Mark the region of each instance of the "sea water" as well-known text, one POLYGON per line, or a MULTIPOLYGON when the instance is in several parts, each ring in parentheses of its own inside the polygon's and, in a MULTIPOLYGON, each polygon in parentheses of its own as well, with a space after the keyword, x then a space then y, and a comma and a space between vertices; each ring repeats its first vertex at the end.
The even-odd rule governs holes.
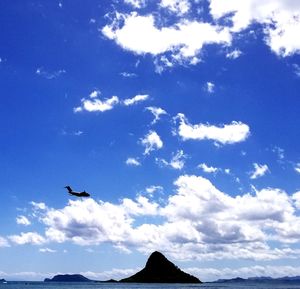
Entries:
POLYGON ((225 283, 214 283, 192 284, 148 284, 126 283, 63 283, 57 282, 53 283, 35 282, 9 282, 4 284, 0 284, 0 289, 199 289, 265 289, 300 289, 300 284, 295 284, 283 283, 279 284, 267 283, 260 283, 256 282, 243 284, 244 283, 237 283, 233 284, 225 283))

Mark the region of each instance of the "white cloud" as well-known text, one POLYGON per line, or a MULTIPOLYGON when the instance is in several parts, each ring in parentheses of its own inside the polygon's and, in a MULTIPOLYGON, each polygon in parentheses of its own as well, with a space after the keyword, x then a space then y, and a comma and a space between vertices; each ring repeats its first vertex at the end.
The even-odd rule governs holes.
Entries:
POLYGON ((300 77, 300 65, 296 64, 293 64, 294 72, 297 77, 300 77))
POLYGON ((11 240, 10 241, 18 245, 31 244, 36 245, 40 245, 46 243, 46 239, 42 236, 39 234, 35 232, 31 232, 23 233, 23 232, 19 235, 14 235, 7 237, 11 240))
POLYGON ((101 95, 101 92, 99 90, 95 90, 91 92, 89 96, 91 97, 89 98, 96 98, 101 95))
POLYGON ((93 280, 108 280, 112 279, 117 280, 122 279, 126 277, 128 277, 136 273, 136 272, 141 270, 143 268, 126 269, 122 269, 114 268, 114 269, 101 272, 93 272, 89 271, 85 272, 81 272, 82 275, 93 280))
POLYGON ((162 165, 165 166, 171 167, 171 168, 179 170, 183 169, 183 168, 185 164, 185 159, 188 157, 184 154, 183 150, 178 150, 175 155, 174 153, 173 156, 169 162, 164 159, 160 159, 158 158, 156 159, 157 163, 162 165))
POLYGON ((119 99, 117 96, 113 96, 110 98, 103 100, 99 99, 100 93, 101 95, 100 91, 96 90, 90 93, 89 98, 84 98, 81 100, 82 104, 81 106, 73 108, 75 113, 80 112, 84 110, 91 112, 97 112, 95 111, 102 112, 107 111, 113 109, 113 107, 119 103, 119 99))
POLYGON ((242 52, 240 50, 236 49, 232 51, 227 53, 226 56, 227 58, 232 59, 236 59, 242 55, 242 52))
POLYGON ((166 8, 170 11, 177 14, 178 15, 183 15, 190 11, 190 6, 191 6, 189 1, 187 0, 161 0, 160 5, 162 8, 166 8))
POLYGON ((276 154, 277 154, 278 160, 281 161, 285 158, 285 153, 284 149, 281 148, 277 146, 275 146, 272 148, 272 152, 276 154))
POLYGON ((295 203, 296 208, 300 210, 300 191, 299 191, 295 193, 294 193, 292 197, 292 198, 295 203))
POLYGON ((163 191, 163 187, 161 186, 157 186, 154 185, 150 186, 145 189, 148 195, 149 194, 150 196, 154 196, 152 195, 156 192, 161 192, 163 191))
POLYGON ((133 5, 132 6, 135 8, 141 8, 145 6, 146 0, 125 0, 123 1, 127 4, 133 5))
MULTIPOLYGON (((214 281, 218 279, 234 278, 239 276, 243 278, 256 277, 268 276, 276 278, 287 276, 295 276, 299 275, 300 267, 295 266, 273 265, 254 265, 254 266, 234 268, 232 267, 217 268, 211 267, 181 267, 183 271, 187 272, 199 278, 200 280, 205 282, 214 281)), ((123 269, 117 268, 112 268, 114 269, 98 272, 84 271, 78 273, 92 280, 106 280, 113 279, 118 280, 132 275, 143 268, 135 268, 123 269)), ((50 276, 54 276, 58 274, 65 274, 71 272, 19 272, 9 273, 0 271, 1 276, 8 280, 40 281, 50 276)))
POLYGON ((146 155, 150 153, 151 151, 160 149, 163 147, 163 143, 159 135, 154 131, 149 131, 149 133, 142 139, 141 140, 141 144, 146 147, 145 148, 144 154, 146 155))
POLYGON ((211 82, 207 82, 206 85, 206 87, 205 88, 208 93, 213 93, 215 88, 215 84, 211 82))
POLYGON ((32 223, 28 220, 28 218, 24 216, 18 216, 16 219, 17 224, 24 225, 24 226, 28 226, 32 223))
POLYGON ((54 253, 58 251, 48 248, 41 248, 40 247, 39 252, 44 253, 54 253))
POLYGON ((264 176, 268 171, 269 173, 269 169, 267 165, 266 164, 262 165, 255 163, 252 165, 254 166, 254 170, 251 174, 250 178, 252 179, 256 179, 256 178, 264 176))
POLYGON ((217 173, 215 172, 219 171, 219 169, 215 167, 210 166, 206 165, 208 164, 202 163, 198 165, 199 168, 203 170, 203 172, 208 173, 217 173))
POLYGON ((39 202, 41 203, 37 203, 33 201, 30 203, 35 209, 44 210, 47 208, 47 207, 45 203, 39 202))
POLYGON ((143 196, 138 196, 134 201, 130 199, 126 198, 124 198, 122 202, 122 206, 125 210, 126 212, 130 212, 131 215, 157 215, 158 211, 158 204, 149 202, 148 198, 147 198, 143 196))
POLYGON ((129 166, 140 166, 141 164, 138 159, 134 158, 129 158, 126 160, 126 164, 129 166))
POLYGON ((178 132, 179 136, 184 140, 190 140, 188 139, 197 140, 212 140, 218 144, 222 144, 223 145, 228 144, 232 144, 244 141, 247 139, 250 133, 250 129, 248 125, 241 122, 234 121, 228 124, 217 126, 206 124, 197 124, 195 125, 189 124, 184 114, 178 114, 176 119, 179 119, 179 123, 178 132))
POLYGON ((295 171, 300 174, 300 163, 297 163, 294 168, 295 171))
POLYGON ((125 72, 121 72, 120 75, 126 78, 130 78, 137 77, 137 74, 135 73, 125 72))
POLYGON ((10 246, 6 238, 0 236, 0 248, 3 247, 9 247, 10 246))
POLYGON ((156 122, 160 120, 160 116, 163 115, 167 114, 167 112, 161 108, 157 107, 146 107, 146 110, 150 111, 154 116, 154 119, 151 124, 155 124, 156 122))
POLYGON ((262 277, 269 276, 274 278, 278 278, 286 276, 297 276, 299 273, 300 267, 292 266, 284 266, 256 265, 256 266, 233 268, 228 267, 222 268, 186 268, 183 270, 193 275, 198 276, 201 280, 206 282, 213 281, 220 279, 227 279, 239 277, 244 278, 258 277, 262 277))
POLYGON ((155 24, 155 20, 153 15, 140 16, 135 11, 130 14, 126 14, 116 13, 115 17, 110 25, 103 27, 102 32, 106 37, 114 41, 124 49, 131 51, 137 54, 150 54, 156 56, 168 52, 172 54, 170 59, 171 63, 178 62, 187 61, 191 63, 197 63, 194 58, 198 55, 205 44, 222 44, 229 45, 231 42, 231 37, 228 28, 223 28, 207 23, 185 20, 172 26, 158 28, 155 24))
POLYGON ((125 99, 123 103, 127 106, 133 105, 140 102, 144 101, 148 99, 149 95, 145 94, 146 95, 137 95, 132 98, 126 99, 125 99))
POLYGON ((63 69, 62 69, 55 71, 51 72, 47 71, 42 67, 38 68, 37 67, 36 74, 50 80, 53 79, 57 78, 61 75, 66 73, 67 72, 63 69))
MULTIPOLYGON (((174 182, 176 190, 164 200, 158 203, 140 195, 133 199, 126 198, 115 204, 90 199, 71 201, 64 207, 59 209, 49 208, 40 212, 38 219, 45 227, 45 235, 47 239, 33 242, 31 238, 23 236, 22 240, 11 240, 17 244, 53 242, 69 242, 85 246, 108 243, 118 249, 128 252, 133 249, 147 254, 158 248, 169 256, 178 260, 250 259, 266 261, 287 258, 299 258, 300 250, 288 244, 300 242, 300 222, 298 202, 298 192, 291 196, 279 189, 264 189, 255 191, 251 194, 247 193, 233 197, 219 190, 207 179, 193 175, 182 175, 174 182), (278 246, 268 244, 274 240, 278 242, 278 246)), ((148 192, 151 196, 157 188, 150 188, 148 192)))
POLYGON ((234 32, 239 32, 255 22, 263 24, 265 28, 264 31, 266 35, 266 42, 275 53, 281 56, 287 56, 300 52, 300 38, 294 36, 297 35, 300 28, 300 5, 298 0, 283 1, 279 0, 243 0, 245 1, 233 0, 226 1, 220 0, 210 0, 210 10, 212 15, 216 20, 227 15, 232 21, 233 25, 231 29, 234 32))

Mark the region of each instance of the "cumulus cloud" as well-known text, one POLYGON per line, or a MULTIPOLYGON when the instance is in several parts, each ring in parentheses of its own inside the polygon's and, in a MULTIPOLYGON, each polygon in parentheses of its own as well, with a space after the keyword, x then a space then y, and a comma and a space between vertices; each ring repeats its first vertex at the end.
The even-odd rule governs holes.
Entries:
POLYGON ((122 72, 119 74, 125 78, 130 78, 137 77, 137 74, 136 73, 128 72, 122 72))
MULTIPOLYGON (((106 37, 114 41, 124 49, 131 51, 137 54, 150 54, 154 56, 161 55, 168 52, 171 53, 170 63, 175 62, 187 61, 191 63, 197 63, 196 59, 204 45, 217 43, 227 45, 231 43, 231 36, 227 28, 223 28, 207 23, 187 20, 180 22, 173 26, 159 27, 155 26, 155 17, 151 14, 142 16, 135 12, 129 14, 116 13, 112 23, 103 27, 102 32, 106 37)), ((167 7, 173 7, 172 5, 167 5, 166 3, 174 3, 178 1, 163 1, 161 4, 165 2, 167 7)))
POLYGON ((159 192, 163 192, 163 187, 161 186, 153 185, 151 186, 150 186, 145 189, 146 193, 150 195, 151 196, 155 195, 154 194, 154 193, 159 192))
POLYGON ((236 59, 242 55, 242 52, 240 50, 236 49, 232 51, 227 53, 226 56, 227 58, 232 59, 236 59))
POLYGON ((266 266, 259 265, 254 266, 235 268, 226 267, 224 268, 186 268, 185 271, 198 277, 202 280, 207 282, 216 280, 221 279, 227 279, 239 277, 244 278, 258 277, 262 277, 269 276, 274 278, 278 278, 286 276, 297 276, 299 271, 300 267, 292 266, 276 266, 264 265, 266 266))
POLYGON ((254 170, 251 174, 250 178, 252 179, 256 179, 263 176, 268 172, 269 172, 269 169, 267 165, 266 164, 262 165, 255 163, 252 165, 254 166, 254 170))
POLYGON ((127 14, 116 11, 113 16, 108 16, 110 22, 102 28, 103 35, 114 41, 121 47, 136 54, 149 54, 154 56, 155 70, 160 73, 166 68, 172 67, 176 64, 186 64, 195 65, 201 61, 201 53, 204 46, 208 44, 215 44, 225 46, 229 52, 226 54, 226 58, 235 59, 241 55, 241 51, 232 47, 232 38, 239 37, 240 33, 249 28, 252 24, 257 23, 261 25, 265 42, 273 52, 282 57, 289 56, 300 52, 300 37, 294 37, 300 29, 300 5, 298 0, 283 1, 279 0, 230 0, 226 1, 220 0, 208 0, 210 16, 214 21, 203 22, 203 5, 201 1, 177 0, 160 0, 157 5, 149 5, 152 11, 145 15, 137 9, 146 7, 148 3, 144 0, 125 0, 126 3, 134 7, 136 11, 127 14), (171 23, 170 22, 170 15, 175 16, 171 23), (194 11, 197 11, 198 17, 195 17, 194 11), (170 13, 161 13, 166 11, 170 13))
POLYGON ((179 113, 175 119, 179 120, 178 135, 184 140, 213 140, 215 143, 224 145, 238 143, 246 140, 250 134, 250 129, 248 125, 241 122, 234 121, 229 124, 225 124, 218 126, 206 124, 201 124, 203 123, 193 125, 188 123, 188 122, 184 114, 179 113))
POLYGON ((119 99, 117 96, 113 96, 110 98, 102 100, 99 98, 100 92, 96 91, 94 91, 90 93, 89 98, 85 98, 81 99, 81 101, 82 105, 74 108, 74 112, 76 113, 85 110, 89 112, 102 112, 107 111, 113 109, 113 107, 119 103, 119 99))
POLYGON ((122 279, 126 277, 128 277, 132 275, 138 271, 142 269, 142 268, 125 269, 113 268, 112 270, 108 270, 101 272, 90 272, 92 271, 83 272, 79 273, 93 280, 105 280, 116 279, 114 280, 122 279))
POLYGON ((159 135, 154 131, 149 131, 149 132, 142 140, 141 138, 141 143, 145 148, 144 154, 146 155, 150 153, 151 151, 160 149, 163 147, 163 143, 159 135))
POLYGON ((26 216, 18 216, 16 219, 17 224, 23 225, 25 226, 29 226, 31 223, 26 216))
POLYGON ((208 173, 215 173, 219 171, 219 169, 215 167, 210 166, 206 165, 208 164, 202 163, 198 165, 198 169, 199 168, 203 170, 203 172, 208 173))
POLYGON ((30 203, 34 209, 39 210, 46 210, 47 208, 46 204, 42 202, 40 202, 38 203, 33 201, 30 203))
POLYGON ((297 163, 294 168, 295 171, 300 174, 300 163, 297 163))
POLYGON ((91 92, 89 96, 91 97, 89 98, 96 98, 100 96, 101 94, 102 93, 98 90, 95 90, 91 92))
POLYGON ((300 52, 300 39, 296 36, 300 28, 300 3, 296 0, 287 1, 275 0, 244 0, 246 1, 230 0, 225 2, 221 0, 210 0, 210 10, 211 14, 216 20, 227 16, 232 22, 231 31, 236 33, 248 28, 251 24, 256 22, 264 25, 264 31, 266 35, 266 42, 275 53, 281 56, 287 56, 300 52))
POLYGON ((293 64, 294 72, 297 77, 300 77, 300 65, 296 64, 293 64))
MULTIPOLYGON (((263 260, 274 260, 284 258, 295 258, 300 256, 300 250, 289 246, 290 242, 297 243, 300 239, 299 227, 300 223, 298 200, 298 192, 291 196, 282 190, 269 188, 239 195, 233 197, 219 190, 208 179, 193 175, 182 175, 174 182, 175 188, 174 193, 170 195, 162 202, 151 201, 145 196, 138 195, 135 199, 123 198, 117 205, 109 202, 96 201, 92 199, 69 201, 67 205, 60 209, 50 208, 41 211, 38 219, 45 227, 45 238, 38 235, 33 242, 33 236, 23 234, 17 238, 10 237, 11 241, 18 244, 54 242, 62 243, 69 242, 84 246, 108 243, 121 250, 128 252, 134 249, 147 254, 158 248, 173 258, 180 260, 246 259, 263 260), (275 240, 280 243, 277 247, 268 243, 275 240)), ((149 191, 150 196, 157 189, 153 187, 149 191)))
POLYGON ((146 2, 146 0, 125 0, 123 1, 127 4, 128 4, 132 5, 135 8, 141 8, 145 6, 146 2))
POLYGON ((137 95, 132 98, 126 99, 123 101, 124 105, 128 106, 133 105, 140 102, 144 101, 148 99, 149 95, 145 94, 146 95, 137 95))
POLYGON ((299 191, 295 193, 294 193, 292 197, 292 198, 295 203, 296 208, 300 210, 300 191, 299 191))
POLYGON ((205 90, 209 93, 213 93, 215 89, 215 84, 211 82, 207 82, 205 88, 205 90))
POLYGON ((191 6, 189 1, 187 0, 161 0, 160 5, 163 8, 167 8, 169 11, 174 13, 178 15, 183 15, 190 11, 191 6))
POLYGON ((126 164, 129 166, 140 166, 141 164, 138 159, 134 158, 129 158, 126 160, 126 164))
POLYGON ((163 115, 167 114, 167 113, 164 109, 157 107, 146 107, 146 110, 150 111, 153 114, 154 118, 154 119, 151 124, 155 124, 156 122, 160 120, 160 116, 163 115))
POLYGON ((23 233, 23 232, 19 235, 14 235, 7 237, 11 240, 10 241, 18 245, 30 244, 35 245, 41 245, 45 243, 46 243, 46 239, 42 236, 39 234, 35 232, 31 232, 23 233))
POLYGON ((0 248, 3 247, 9 247, 10 246, 6 238, 0 236, 0 248))
POLYGON ((58 251, 48 248, 41 248, 40 247, 39 252, 44 253, 54 253, 58 251))
POLYGON ((292 198, 295 203, 295 205, 298 210, 300 210, 300 190, 299 192, 296 192, 295 195, 294 193, 292 198))
POLYGON ((158 158, 156 159, 157 163, 163 166, 167 166, 172 168, 175 169, 179 170, 183 169, 183 168, 185 164, 185 159, 188 157, 184 154, 183 150, 178 150, 175 155, 174 153, 173 156, 170 161, 165 161, 167 160, 158 158))

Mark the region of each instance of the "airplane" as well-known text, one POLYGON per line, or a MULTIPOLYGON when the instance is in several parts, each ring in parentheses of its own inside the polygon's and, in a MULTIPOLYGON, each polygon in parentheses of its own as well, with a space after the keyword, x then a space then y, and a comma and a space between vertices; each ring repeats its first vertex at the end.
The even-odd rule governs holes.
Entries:
POLYGON ((81 192, 77 192, 73 191, 71 187, 69 186, 65 186, 65 187, 68 191, 69 194, 72 195, 79 197, 90 197, 90 194, 85 191, 81 192))

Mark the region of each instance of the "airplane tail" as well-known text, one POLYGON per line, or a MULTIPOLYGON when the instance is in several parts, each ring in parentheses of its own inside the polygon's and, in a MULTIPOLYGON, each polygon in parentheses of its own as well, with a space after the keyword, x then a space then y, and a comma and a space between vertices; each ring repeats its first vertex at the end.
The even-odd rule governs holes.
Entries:
POLYGON ((70 192, 71 194, 72 190, 70 186, 65 186, 65 187, 68 191, 69 194, 70 192))

